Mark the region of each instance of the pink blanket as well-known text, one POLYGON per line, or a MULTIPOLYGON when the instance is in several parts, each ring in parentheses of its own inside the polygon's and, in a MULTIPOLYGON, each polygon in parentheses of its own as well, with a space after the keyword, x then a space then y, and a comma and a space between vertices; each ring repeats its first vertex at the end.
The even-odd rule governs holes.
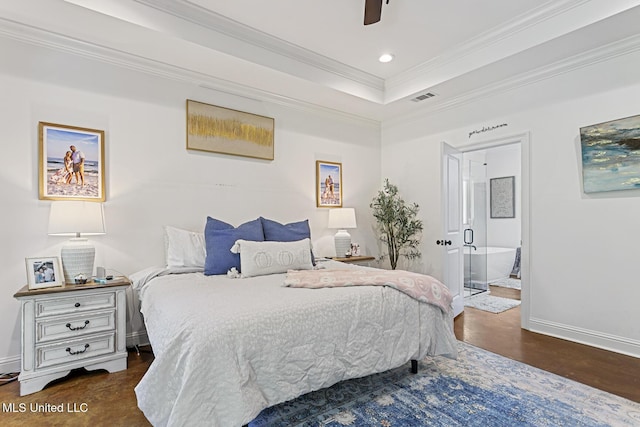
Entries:
POLYGON ((357 269, 341 270, 290 270, 285 278, 284 285, 289 287, 308 288, 342 287, 351 286, 387 286, 402 292, 419 301, 438 306, 443 312, 448 313, 451 307, 452 296, 448 288, 435 278, 430 276, 401 270, 361 270, 357 269))

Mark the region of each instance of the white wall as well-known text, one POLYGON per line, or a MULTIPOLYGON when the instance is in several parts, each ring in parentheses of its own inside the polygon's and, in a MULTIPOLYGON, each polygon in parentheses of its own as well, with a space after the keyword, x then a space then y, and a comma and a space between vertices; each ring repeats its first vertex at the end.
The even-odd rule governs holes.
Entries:
MULTIPOLYGON (((12 295, 26 283, 24 257, 58 255, 65 238, 47 236, 50 201, 39 200, 37 174, 38 144, 38 122, 43 121, 105 130, 107 199, 104 206, 108 234, 91 239, 97 246, 96 264, 129 275, 145 267, 164 264, 163 226, 168 225, 202 231, 208 215, 236 224, 262 216, 283 222, 310 219, 313 240, 336 232, 326 229, 328 209, 317 208, 315 198, 315 160, 341 161, 343 168, 343 205, 356 208, 358 229, 350 230, 354 241, 360 242, 364 250, 377 256, 368 204, 380 185, 380 132, 378 124, 305 109, 273 104, 200 88, 196 86, 133 73, 99 63, 94 91, 89 83, 66 79, 63 68, 47 82, 15 76, 0 67, 0 115, 2 122, 0 133, 4 155, 0 175, 0 198, 2 205, 0 260, 0 358, 0 372, 19 370, 20 336, 19 304, 12 295), (275 160, 269 161, 217 154, 186 151, 185 145, 185 102, 188 98, 275 118, 275 160)), ((71 68, 85 66, 79 61, 63 64, 71 68)))
POLYGON ((442 249, 434 243, 441 234, 440 172, 441 140, 459 148, 523 132, 530 134, 529 151, 522 154, 530 170, 530 221, 526 244, 529 250, 529 271, 523 271, 523 298, 527 298, 529 318, 525 321, 534 330, 640 357, 640 320, 638 306, 640 295, 637 276, 637 243, 640 227, 637 215, 640 210, 640 191, 632 191, 585 195, 581 187, 579 127, 640 114, 640 88, 636 72, 640 65, 640 54, 632 53, 533 84, 453 109, 429 113, 414 121, 397 120, 383 124, 382 175, 396 182, 405 196, 420 203, 426 228, 423 244, 423 264, 418 269, 441 278, 442 249), (509 126, 469 138, 470 131, 503 123, 509 126))

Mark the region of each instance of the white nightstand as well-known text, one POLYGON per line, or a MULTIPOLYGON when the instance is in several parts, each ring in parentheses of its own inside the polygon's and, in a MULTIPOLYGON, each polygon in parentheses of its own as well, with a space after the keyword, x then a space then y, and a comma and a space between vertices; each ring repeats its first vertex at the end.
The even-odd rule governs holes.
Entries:
POLYGON ((105 369, 111 373, 127 369, 126 332, 126 289, 131 283, 125 278, 116 278, 103 285, 92 283, 81 285, 68 285, 61 287, 31 290, 26 285, 13 296, 21 302, 22 328, 22 343, 21 372, 19 376, 21 396, 39 391, 52 380, 66 376, 72 369, 84 367, 88 370, 105 369))

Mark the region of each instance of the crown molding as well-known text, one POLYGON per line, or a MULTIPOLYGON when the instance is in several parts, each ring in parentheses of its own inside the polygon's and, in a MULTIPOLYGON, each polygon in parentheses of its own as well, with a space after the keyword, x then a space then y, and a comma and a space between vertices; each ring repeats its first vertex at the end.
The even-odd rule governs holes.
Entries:
POLYGON ((334 75, 342 79, 348 80, 383 93, 385 83, 383 79, 309 50, 236 21, 202 7, 188 0, 133 0, 138 3, 200 26, 212 31, 264 50, 272 54, 288 58, 334 75))
MULTIPOLYGON (((62 32, 62 30, 53 31, 30 25, 4 17, 0 17, 0 35, 21 42, 44 47, 166 79, 195 85, 204 88, 271 103, 299 110, 316 113, 367 126, 379 127, 381 123, 391 126, 423 119, 425 114, 455 108, 459 106, 535 83, 552 77, 640 50, 640 35, 635 35, 555 62, 479 88, 448 99, 424 105, 417 105, 413 103, 411 108, 400 108, 403 112, 391 117, 393 109, 391 105, 384 106, 377 104, 380 109, 367 113, 355 113, 305 99, 305 93, 285 95, 218 77, 205 71, 198 71, 161 60, 156 60, 124 50, 86 41, 62 32)), ((566 0, 562 3, 567 7, 582 4, 584 0, 566 0)), ((164 2, 166 0, 131 0, 142 1, 164 2)), ((406 98, 393 103, 408 102, 406 98)))
MULTIPOLYGON (((431 60, 418 65, 386 80, 384 90, 388 93, 396 90, 400 90, 405 86, 424 77, 432 74, 479 51, 483 51, 520 33, 543 23, 559 15, 588 3, 591 0, 558 0, 546 3, 517 17, 510 22, 491 29, 473 39, 460 44, 455 48, 431 60)), ((400 98, 386 100, 386 102, 392 102, 400 98)))
MULTIPOLYGON (((579 69, 587 67, 625 55, 640 51, 640 34, 619 40, 583 53, 577 54, 555 62, 495 83, 484 86, 476 90, 470 91, 437 104, 426 105, 411 113, 406 113, 401 116, 384 120, 384 125, 390 127, 404 125, 424 118, 426 114, 453 109, 466 104, 527 86, 579 69)), ((409 102, 406 98, 397 102, 409 102)))
POLYGON ((172 81, 191 84, 205 89, 218 91, 233 95, 270 103, 301 111, 309 112, 370 127, 380 128, 380 121, 295 98, 259 89, 196 71, 104 46, 84 41, 62 34, 48 31, 0 17, 0 36, 32 45, 42 47, 117 66, 126 69, 158 77, 172 81))
MULTIPOLYGON (((170 34, 177 39, 187 42, 258 65, 367 101, 382 107, 400 101, 406 96, 423 91, 492 63, 561 35, 575 26, 591 23, 629 7, 624 0, 610 0, 610 6, 595 3, 590 0, 561 0, 545 1, 542 5, 519 16, 508 23, 494 28, 442 55, 385 80, 253 28, 203 7, 194 0, 112 0, 124 4, 136 11, 128 15, 111 14, 109 9, 105 9, 105 14, 149 30, 170 34), (575 9, 580 9, 576 15, 581 19, 563 28, 557 26, 563 23, 567 25, 567 12, 575 9), (143 16, 149 21, 145 24, 143 16)), ((65 0, 71 3, 101 13, 101 8, 95 5, 92 0, 65 0)))

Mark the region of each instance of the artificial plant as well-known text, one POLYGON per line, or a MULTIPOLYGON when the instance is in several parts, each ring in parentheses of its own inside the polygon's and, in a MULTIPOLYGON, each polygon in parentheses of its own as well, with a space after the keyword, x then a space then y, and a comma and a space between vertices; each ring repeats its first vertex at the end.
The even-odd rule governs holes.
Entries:
POLYGON ((373 211, 373 215, 376 220, 379 238, 386 246, 391 268, 395 270, 400 257, 411 259, 419 258, 421 254, 418 248, 423 227, 422 220, 416 218, 420 207, 415 203, 407 204, 398 192, 398 187, 390 183, 386 178, 384 186, 370 204, 373 211))

